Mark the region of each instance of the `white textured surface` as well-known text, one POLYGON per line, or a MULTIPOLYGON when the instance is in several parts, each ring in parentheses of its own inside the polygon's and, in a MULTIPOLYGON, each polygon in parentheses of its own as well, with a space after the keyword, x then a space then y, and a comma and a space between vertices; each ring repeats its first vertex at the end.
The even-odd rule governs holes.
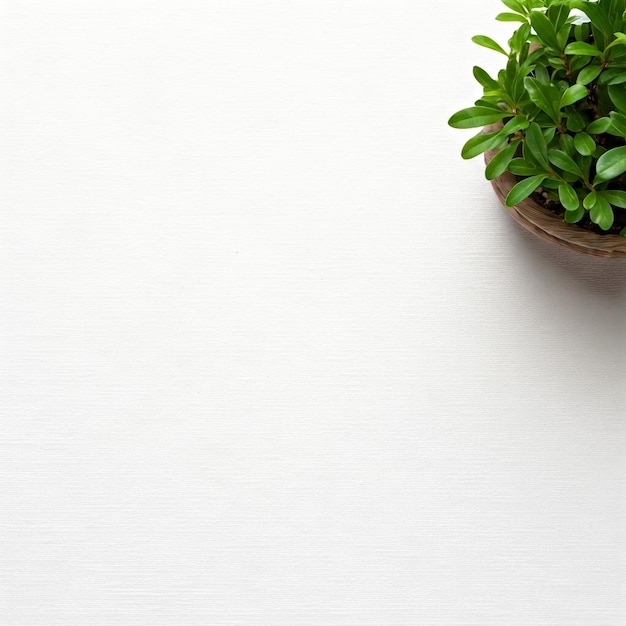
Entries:
POLYGON ((180 0, 2 1, 1 233, 0 622, 3 626, 422 626, 616 626, 626 624, 626 454, 624 327, 626 264, 578 257, 527 236, 505 215, 483 178, 480 160, 464 163, 457 154, 468 134, 445 127, 448 116, 480 95, 470 71, 475 62, 497 70, 501 59, 469 42, 478 31, 503 39, 510 27, 491 20, 502 6, 495 0, 430 4, 396 0, 180 0))

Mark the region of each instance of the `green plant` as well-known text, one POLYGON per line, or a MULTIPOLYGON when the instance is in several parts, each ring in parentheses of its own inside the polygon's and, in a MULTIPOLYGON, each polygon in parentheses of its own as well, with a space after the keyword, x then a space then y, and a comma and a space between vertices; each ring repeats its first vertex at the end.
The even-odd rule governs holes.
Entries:
MULTIPOLYGON (((476 65, 472 73, 483 88, 483 96, 472 106, 456 113, 448 120, 451 127, 463 129, 488 127, 466 142, 462 150, 462 158, 472 158, 486 151, 499 150, 486 167, 485 175, 490 181, 509 171, 519 180, 506 197, 506 205, 513 206, 540 189, 547 201, 560 205, 565 221, 572 224, 584 220, 594 222, 602 231, 614 231, 626 222, 626 36, 626 0, 501 0, 509 11, 498 14, 496 20, 520 23, 509 41, 507 51, 492 39, 483 35, 473 37, 474 42, 504 55, 507 59, 506 66, 495 77, 476 65)), ((626 237, 626 225, 618 233, 626 237)))

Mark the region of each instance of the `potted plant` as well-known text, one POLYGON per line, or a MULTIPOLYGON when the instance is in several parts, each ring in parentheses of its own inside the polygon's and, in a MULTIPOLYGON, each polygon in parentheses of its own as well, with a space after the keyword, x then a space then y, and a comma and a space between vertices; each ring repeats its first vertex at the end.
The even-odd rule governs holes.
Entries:
POLYGON ((462 157, 468 159, 484 153, 486 164, 485 176, 491 181, 500 200, 518 222, 536 234, 577 251, 605 257, 626 257, 626 33, 626 0, 501 0, 508 10, 496 16, 496 20, 518 23, 506 49, 490 38, 479 34, 472 41, 507 57, 505 66, 495 77, 476 65, 472 71, 484 94, 471 106, 452 115, 448 124, 459 129, 483 128, 462 147, 462 157))

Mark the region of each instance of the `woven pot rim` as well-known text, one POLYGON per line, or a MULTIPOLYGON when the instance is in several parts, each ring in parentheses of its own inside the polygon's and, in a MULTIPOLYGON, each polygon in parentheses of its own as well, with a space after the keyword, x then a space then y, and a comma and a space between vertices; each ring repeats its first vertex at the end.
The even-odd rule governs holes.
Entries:
MULTIPOLYGON (((511 189, 518 181, 511 173, 507 172, 491 181, 495 193, 502 205, 513 218, 526 229, 543 239, 560 245, 576 252, 606 258, 626 258, 626 238, 615 234, 602 235, 573 224, 567 224, 563 219, 551 212, 536 201, 531 196, 513 207, 506 206, 505 199, 511 189)), ((497 154, 497 150, 485 152, 485 163, 487 163, 497 154)), ((485 127, 484 132, 492 132, 498 129, 499 125, 495 124, 485 127)))

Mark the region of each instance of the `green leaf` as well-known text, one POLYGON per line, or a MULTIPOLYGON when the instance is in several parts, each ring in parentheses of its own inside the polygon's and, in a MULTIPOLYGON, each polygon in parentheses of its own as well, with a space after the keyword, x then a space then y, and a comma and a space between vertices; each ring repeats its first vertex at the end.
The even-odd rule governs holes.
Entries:
POLYGON ((587 120, 580 112, 575 109, 571 109, 567 114, 566 125, 569 130, 576 133, 584 130, 587 124, 587 120))
POLYGON ((576 150, 583 156, 588 156, 594 154, 596 148, 596 144, 592 137, 588 134, 584 132, 579 132, 574 137, 574 142, 576 150))
POLYGON ((582 85, 586 85, 590 83, 597 78, 602 71, 602 67, 599 65, 589 65, 583 68, 578 75, 577 79, 577 83, 582 85))
POLYGON ((559 0, 547 0, 546 5, 549 7, 546 15, 560 35, 567 27, 568 34, 571 27, 571 23, 566 23, 569 16, 570 10, 568 6, 563 6, 563 2, 559 0))
MULTIPOLYGON (((530 25, 525 21, 514 33, 509 41, 509 45, 512 50, 521 54, 527 44, 530 35, 531 29, 530 25)), ((520 67, 520 74, 523 76, 527 74, 530 70, 527 65, 522 64, 520 67)), ((520 54, 520 61, 522 61, 522 57, 520 54)), ((527 55, 528 50, 526 50, 527 55)))
POLYGON ((524 130, 528 128, 529 124, 528 120, 522 116, 518 116, 511 118, 504 126, 500 132, 504 135, 512 135, 520 130, 524 130))
POLYGON ((611 119, 607 117, 604 117, 596 119, 587 126, 587 132, 591 134, 602 134, 607 132, 612 125, 611 119))
POLYGON ((545 46, 560 52, 560 48, 555 27, 543 13, 536 11, 532 11, 530 14, 531 25, 545 46))
POLYGON ((525 10, 521 3, 517 0, 502 0, 503 4, 513 11, 521 14, 525 14, 525 10))
POLYGON ((626 191, 614 190, 603 190, 598 193, 607 200, 611 204, 617 207, 622 208, 626 208, 626 191))
POLYGON ((624 72, 624 66, 618 67, 612 67, 603 71, 600 75, 598 79, 598 83, 604 85, 608 84, 615 78, 624 72))
MULTIPOLYGON (((572 28, 572 24, 568 22, 560 26, 555 23, 555 27, 557 30, 557 37, 559 44, 559 48, 560 50, 564 49, 567 44, 569 40, 570 33, 572 28)), ((552 18, 550 18, 553 22, 552 18)), ((567 19, 567 17, 564 18, 567 19)))
POLYGON ((556 132, 556 128, 555 126, 551 126, 544 129, 543 129, 542 133, 544 137, 546 144, 549 145, 553 140, 556 132))
POLYGON ((589 179, 591 170, 591 165, 594 160, 592 156, 583 156, 576 153, 575 157, 575 161, 578 163, 582 170, 585 177, 585 179, 589 179))
POLYGON ((589 39, 589 33, 590 29, 589 26, 590 26, 588 21, 582 22, 577 21, 577 22, 574 26, 574 35, 576 40, 581 41, 585 41, 589 39))
POLYGON ((592 157, 594 159, 597 161, 601 155, 605 153, 607 150, 604 146, 596 144, 596 149, 592 157))
POLYGON ((472 37, 472 41, 477 44, 500 53, 508 57, 508 54, 504 50, 499 44, 489 37, 482 35, 477 35, 472 37))
POLYGON ((623 85, 612 85, 608 87, 608 93, 611 100, 615 104, 616 108, 625 113, 626 113, 626 87, 623 85))
POLYGON ((614 148, 601 155, 596 164, 596 176, 594 180, 594 185, 598 182, 608 181, 616 178, 626 171, 626 146, 614 148))
POLYGON ((524 78, 524 85, 532 102, 538 106, 542 110, 554 121, 559 124, 559 111, 557 110, 560 99, 560 94, 554 85, 544 85, 536 79, 528 76, 524 78))
POLYGON ((547 69, 542 65, 537 65, 534 71, 534 78, 544 85, 550 85, 550 75, 547 69))
POLYGON ((526 131, 525 134, 524 144, 538 164, 549 171, 550 167, 548 157, 548 150, 545 138, 538 124, 533 122, 526 131))
POLYGON ((602 53, 597 47, 588 43, 582 42, 574 42, 567 45, 565 49, 565 54, 569 55, 588 56, 596 56, 601 57, 602 53))
POLYGON ((580 203, 579 199, 574 189, 569 185, 569 184, 561 183, 558 188, 559 199, 562 205, 566 211, 571 211, 578 210, 580 203))
POLYGON ((614 213, 612 208, 608 201, 602 196, 598 195, 594 205, 589 212, 591 220, 605 231, 610 229, 614 222, 614 213))
POLYGON ((625 237, 626 237, 626 227, 624 227, 619 233, 620 236, 625 237))
POLYGON ((590 61, 592 61, 591 57, 581 56, 574 56, 569 59, 569 65, 570 71, 577 74, 586 66, 591 65, 590 61))
POLYGON ((516 58, 512 54, 509 58, 505 71, 505 77, 504 81, 506 90, 509 95, 515 100, 515 84, 517 77, 518 70, 518 66, 516 58))
POLYGON ((507 196, 505 202, 506 206, 512 207, 532 194, 542 183, 546 179, 545 175, 537 175, 524 179, 516 184, 511 190, 507 196))
MULTIPOLYGON (((561 183, 559 179, 551 177, 547 177, 542 184, 542 188, 546 190, 558 190, 558 188, 561 183)), ((558 200, 558 193, 553 193, 552 195, 554 200, 558 200)))
POLYGON ((547 58, 552 68, 559 69, 563 69, 565 66, 563 61, 561 57, 552 56, 547 58))
POLYGON ((571 105, 578 101, 587 96, 588 90, 582 85, 578 84, 574 84, 566 90, 563 94, 561 98, 560 104, 560 108, 571 105))
POLYGON ((485 174, 487 179, 492 180, 500 176, 506 171, 509 164, 513 158, 520 142, 510 143, 506 148, 499 151, 492 159, 486 167, 485 174))
POLYGON ((588 16, 595 31, 597 27, 605 37, 610 37, 614 29, 612 27, 607 14, 605 12, 603 7, 598 6, 598 3, 589 2, 585 0, 575 0, 569 3, 571 7, 583 11, 588 16))
POLYGON ((562 134, 559 139, 559 143, 561 150, 571 157, 573 158, 577 153, 575 149, 573 137, 568 134, 562 134))
POLYGON ((524 159, 520 158, 516 158, 511 161, 508 166, 508 171, 515 175, 524 177, 536 175, 544 173, 543 171, 533 164, 524 159))
POLYGON ((570 224, 575 223, 581 220, 585 213, 584 207, 580 206, 577 210, 573 211, 566 211, 564 216, 565 222, 570 224))
POLYGON ((592 191, 592 192, 588 193, 583 200, 583 205, 585 209, 590 210, 595 204, 597 200, 597 193, 592 191))
POLYGON ((499 131, 492 133, 480 133, 466 142, 462 149, 461 153, 462 159, 471 159, 481 154, 486 151, 498 148, 503 141, 503 139, 499 131))
POLYGON ((496 112, 501 112, 502 110, 498 103, 484 98, 482 98, 475 101, 474 106, 479 107, 485 107, 491 109, 496 112))
POLYGON ((583 178, 583 174, 580 168, 570 156, 563 151, 555 149, 550 149, 548 155, 549 161, 554 165, 562 170, 576 175, 583 178))
POLYGON ((623 137, 626 137, 626 116, 613 110, 610 114, 611 128, 609 132, 612 134, 623 137))
POLYGON ((497 15, 495 19, 501 22, 519 22, 526 23, 526 19, 522 16, 518 14, 505 12, 497 15))
POLYGON ((473 74, 477 81, 486 89, 494 91, 500 91, 500 86, 497 81, 492 78, 486 71, 478 66, 474 66, 473 70, 473 74))
POLYGON ((495 123, 507 116, 507 112, 503 111, 495 111, 494 109, 486 107, 469 107, 456 113, 449 119, 448 123, 451 127, 459 129, 466 129, 480 127, 495 123))
POLYGON ((626 72, 622 71, 622 72, 615 74, 613 77, 609 78, 606 84, 610 85, 614 85, 623 84, 626 80, 626 72))

